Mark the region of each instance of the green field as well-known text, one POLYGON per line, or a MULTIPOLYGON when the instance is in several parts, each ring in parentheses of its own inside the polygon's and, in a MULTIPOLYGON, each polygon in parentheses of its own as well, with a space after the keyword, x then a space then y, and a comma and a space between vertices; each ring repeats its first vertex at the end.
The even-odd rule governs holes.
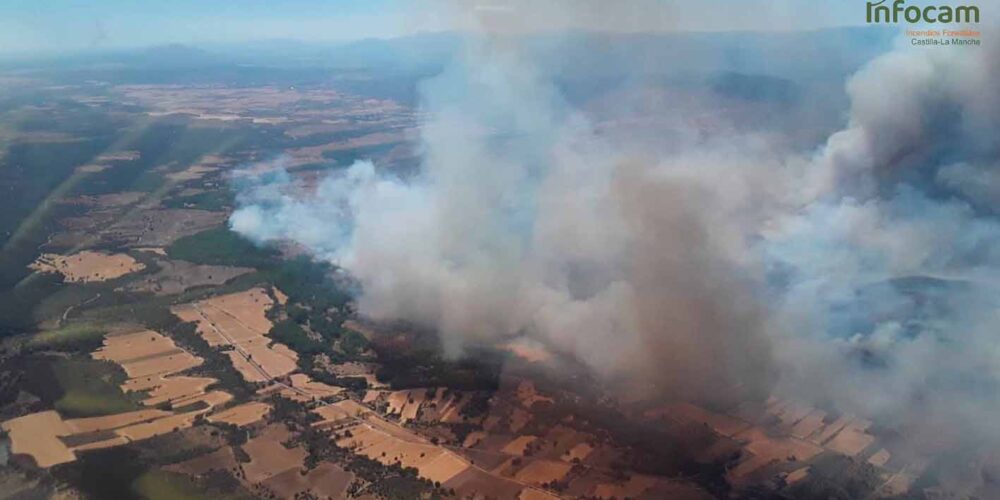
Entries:
POLYGON ((223 226, 179 239, 166 249, 168 254, 171 258, 201 264, 255 267, 259 268, 273 263, 276 257, 277 252, 260 248, 227 227, 223 226))
POLYGON ((169 198, 161 203, 168 208, 193 208, 212 211, 220 211, 232 206, 234 202, 233 196, 227 189, 221 188, 220 189, 186 196, 178 196, 169 198))
POLYGON ((192 482, 187 476, 162 471, 152 470, 142 474, 132 484, 132 489, 137 496, 149 500, 208 500, 220 497, 205 491, 192 482))
POLYGON ((52 375, 61 390, 61 394, 54 402, 53 406, 65 417, 81 417, 106 415, 141 409, 142 407, 137 401, 123 393, 119 387, 125 378, 124 372, 115 363, 86 359, 61 359, 51 365, 52 375))
POLYGON ((86 323, 72 324, 58 329, 44 331, 34 335, 26 342, 25 346, 30 349, 77 350, 90 350, 100 345, 106 330, 95 325, 86 323))

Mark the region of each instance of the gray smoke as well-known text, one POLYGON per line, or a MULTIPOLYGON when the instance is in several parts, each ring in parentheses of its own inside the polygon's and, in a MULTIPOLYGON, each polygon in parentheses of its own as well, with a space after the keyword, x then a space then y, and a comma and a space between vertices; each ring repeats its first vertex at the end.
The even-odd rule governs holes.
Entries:
MULTIPOLYGON (((662 136, 672 147, 655 155, 629 143, 630 121, 599 118, 570 104, 517 37, 486 34, 473 39, 450 66, 422 86, 422 173, 405 180, 382 175, 367 161, 324 179, 314 192, 305 192, 282 170, 249 175, 230 226, 257 241, 291 240, 349 271, 360 282, 359 312, 375 319, 402 319, 440 331, 444 351, 458 357, 467 346, 527 335, 581 361, 609 381, 628 381, 638 392, 718 403, 766 395, 769 391, 893 423, 913 432, 965 426, 969 436, 999 438, 987 415, 1000 411, 1000 354, 996 342, 1000 225, 996 217, 999 115, 997 46, 929 50, 901 47, 872 61, 846 83, 851 103, 848 123, 813 152, 798 152, 770 134, 721 127, 691 138, 677 131, 695 128, 693 109, 677 118, 689 127, 633 130, 636 137, 662 136), (613 121, 617 133, 597 133, 613 121)), ((934 436, 952 446, 956 443, 940 431, 934 436)))

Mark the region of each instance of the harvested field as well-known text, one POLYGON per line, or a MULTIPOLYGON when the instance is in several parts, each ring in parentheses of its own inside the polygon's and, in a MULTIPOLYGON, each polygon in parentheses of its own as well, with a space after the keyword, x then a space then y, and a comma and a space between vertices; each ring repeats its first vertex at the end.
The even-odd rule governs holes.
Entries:
POLYGON ((374 390, 367 390, 362 402, 366 404, 372 403, 378 400, 380 396, 387 393, 386 391, 374 390))
POLYGON ((520 484, 506 479, 499 478, 479 469, 469 468, 443 484, 444 488, 455 488, 458 498, 472 498, 485 491, 489 491, 491 497, 499 499, 517 499, 526 488, 520 484))
POLYGON ((418 412, 426 396, 427 389, 413 389, 411 390, 397 391, 389 394, 387 398, 388 408, 388 413, 399 415, 401 423, 416 419, 418 412))
POLYGON ((320 425, 336 423, 366 416, 366 418, 374 417, 376 413, 350 399, 346 399, 337 403, 318 407, 313 412, 320 416, 322 420, 313 425, 320 425))
POLYGON ((57 437, 72 434, 56 411, 44 411, 23 416, 6 421, 0 427, 9 435, 11 442, 11 453, 16 454, 23 454, 31 456, 39 467, 47 468, 57 464, 75 461, 76 455, 57 437))
POLYGON ((808 442, 794 438, 776 438, 768 436, 760 428, 751 428, 737 435, 736 439, 747 441, 746 449, 757 456, 772 457, 784 460, 792 459, 801 461, 809 459, 822 452, 822 448, 808 442))
POLYGON ((473 431, 467 435, 462 445, 463 447, 468 448, 475 447, 479 443, 486 437, 486 433, 482 431, 473 431))
POLYGON ((433 481, 445 482, 468 468, 469 464, 460 456, 439 446, 431 444, 422 438, 388 422, 380 421, 376 416, 350 428, 352 436, 343 438, 336 443, 340 446, 352 448, 357 453, 386 464, 399 463, 403 466, 416 468, 420 476, 433 481))
POLYGON ((4 422, 1 427, 11 436, 12 453, 30 455, 40 467, 47 468, 57 464, 76 460, 75 452, 116 446, 170 432, 178 428, 191 426, 197 412, 175 415, 161 410, 142 410, 109 416, 64 420, 54 411, 46 411, 27 415, 4 422))
MULTIPOLYGON (((147 330, 129 334, 107 336, 102 347, 91 354, 94 359, 113 361, 121 366, 130 378, 153 378, 183 371, 201 365, 203 360, 179 348, 168 338, 156 332, 147 330)), ((128 383, 122 389, 127 389, 128 383)))
POLYGON ((194 411, 183 409, 188 407, 197 406, 206 409, 210 409, 227 403, 233 399, 232 395, 225 391, 215 390, 203 394, 199 394, 171 401, 174 411, 194 411))
POLYGON ((787 426, 791 426, 813 412, 815 408, 789 401, 783 401, 775 404, 769 407, 767 412, 779 418, 782 423, 787 426))
POLYGON ((422 464, 418 467, 419 473, 422 477, 434 482, 446 482, 468 468, 469 464, 464 459, 453 453, 447 452, 443 452, 428 462, 422 464))
POLYGON ((154 409, 149 409, 106 416, 73 419, 65 420, 64 423, 66 428, 70 434, 80 434, 112 430, 121 427, 151 420, 170 415, 170 413, 165 411, 154 409))
POLYGON ((227 352, 235 368, 250 382, 262 382, 291 373, 296 370, 298 357, 296 353, 282 344, 271 342, 267 335, 273 325, 265 313, 273 306, 273 301, 268 292, 260 287, 243 292, 215 297, 198 302, 172 307, 172 312, 183 320, 197 322, 199 334, 212 346, 234 346, 233 350, 227 352))
POLYGON ((289 297, 276 287, 272 287, 272 292, 276 301, 280 305, 286 305, 289 297))
POLYGON ((130 379, 122 386, 125 391, 147 391, 148 398, 142 402, 147 405, 152 406, 165 402, 169 402, 181 399, 204 392, 208 386, 217 382, 215 378, 183 376, 158 376, 130 379))
POLYGON ((161 435, 170 433, 183 428, 192 427, 196 415, 205 411, 196 411, 187 413, 172 415, 153 420, 148 422, 127 426, 116 430, 116 433, 127 438, 132 441, 142 440, 161 435))
POLYGON ((810 459, 823 451, 821 447, 807 441, 791 437, 771 437, 758 427, 752 427, 735 435, 736 439, 746 442, 745 448, 752 456, 745 460, 729 471, 730 476, 737 480, 759 468, 774 462, 803 461, 810 459))
POLYGON ((453 399, 446 404, 444 408, 440 412, 440 421, 443 423, 463 423, 465 420, 461 413, 462 408, 470 402, 472 398, 472 394, 466 393, 460 393, 462 394, 455 395, 453 399))
POLYGON ((882 467, 890 461, 891 456, 890 452, 883 448, 880 449, 870 457, 867 462, 877 467, 882 467))
POLYGON ((320 382, 312 380, 308 375, 297 373, 290 375, 291 386, 309 394, 314 398, 321 399, 337 395, 344 391, 342 388, 333 386, 320 382))
POLYGON ((236 277, 254 271, 250 268, 193 264, 185 261, 158 260, 157 265, 161 268, 157 273, 144 277, 139 281, 128 284, 125 288, 130 291, 149 292, 159 295, 171 295, 180 293, 195 287, 221 285, 236 277))
POLYGON ((192 426, 197 415, 211 411, 215 406, 223 404, 232 399, 232 395, 223 391, 206 392, 207 387, 216 382, 213 378, 180 376, 174 374, 201 365, 204 360, 177 347, 172 340, 154 331, 147 330, 106 336, 102 347, 92 353, 93 358, 112 361, 122 366, 130 378, 120 386, 126 391, 147 391, 148 397, 142 402, 148 406, 169 403, 175 409, 192 408, 181 414, 168 413, 151 420, 133 423, 117 428, 115 432, 131 440, 145 439, 192 426))
POLYGON ((239 426, 245 426, 262 420, 271 410, 271 405, 260 402, 251 402, 232 407, 209 416, 207 419, 210 422, 221 422, 239 426))
POLYGON ((148 330, 129 333, 109 335, 105 337, 102 347, 98 348, 91 356, 95 359, 109 360, 121 364, 153 358, 182 351, 170 339, 156 332, 148 330))
POLYGON ((561 461, 537 460, 533 460, 514 475, 515 479, 519 481, 537 485, 541 485, 549 482, 562 480, 573 466, 561 461))
POLYGON ((67 256, 52 254, 42 254, 29 267, 37 271, 45 273, 58 273, 63 275, 66 282, 99 282, 113 279, 144 269, 144 265, 127 254, 111 254, 89 251, 83 251, 67 256))
POLYGON ((257 483, 273 477, 287 470, 300 468, 307 453, 301 448, 287 449, 281 443, 289 439, 289 431, 282 425, 275 425, 267 428, 260 436, 254 438, 243 444, 242 448, 250 458, 250 462, 243 465, 246 480, 251 483, 257 483))
MULTIPOLYGON (((215 342, 211 345, 221 345, 266 335, 273 325, 266 316, 266 312, 273 304, 270 295, 262 288, 254 288, 247 291, 214 297, 194 303, 195 309, 201 309, 203 313, 213 319, 229 318, 239 328, 233 328, 241 331, 226 332, 230 340, 206 337, 206 341, 215 342)), ((211 330, 206 327, 206 332, 211 330)))
POLYGON ((870 427, 871 422, 861 419, 853 419, 832 439, 826 443, 825 447, 831 450, 853 457, 858 455, 874 442, 875 437, 865 431, 870 427))
POLYGON ((575 460, 582 461, 587 458, 593 450, 592 446, 586 443, 579 443, 565 453, 562 457, 563 460, 571 462, 575 460))
POLYGON ((518 496, 518 500, 557 500, 559 497, 541 490, 528 488, 523 489, 518 496))
POLYGON ((271 379, 266 372, 252 363, 248 358, 235 351, 228 351, 227 354, 233 366, 243 377, 247 382, 254 383, 268 382, 271 379))
POLYGON ((502 452, 509 455, 524 456, 526 449, 530 444, 538 439, 536 436, 519 436, 511 441, 501 449, 502 452))
POLYGON ((803 439, 813 434, 823 426, 823 423, 826 416, 826 412, 819 410, 814 410, 795 424, 792 428, 791 435, 798 438, 803 439))
POLYGON ((277 343, 272 343, 268 345, 261 343, 250 344, 243 348, 247 356, 247 360, 262 369, 268 375, 272 377, 277 377, 293 373, 297 368, 298 355, 285 345, 277 343))
POLYGON ((807 439, 810 441, 817 444, 823 444, 832 438, 846 426, 854 418, 848 415, 843 415, 839 417, 832 423, 823 427, 815 432, 807 439))
POLYGON ((298 469, 290 469, 278 474, 262 482, 264 486, 275 493, 280 498, 295 498, 299 495, 308 492, 319 498, 346 498, 347 488, 354 479, 354 475, 331 463, 324 462, 303 476, 298 469))

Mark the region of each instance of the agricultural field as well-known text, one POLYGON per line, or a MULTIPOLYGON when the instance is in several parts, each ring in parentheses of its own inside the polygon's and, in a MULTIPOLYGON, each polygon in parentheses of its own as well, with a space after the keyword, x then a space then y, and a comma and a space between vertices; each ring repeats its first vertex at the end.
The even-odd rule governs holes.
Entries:
POLYGON ((149 330, 122 332, 105 335, 103 345, 90 354, 94 361, 80 360, 61 360, 50 367, 63 392, 53 405, 56 411, 33 413, 3 422, 3 429, 11 435, 13 452, 30 456, 38 467, 47 468, 57 464, 74 461, 78 452, 118 446, 173 432, 194 425, 195 417, 229 401, 233 397, 224 391, 205 391, 216 380, 173 376, 202 364, 202 360, 179 348, 167 337, 149 330), (124 377, 119 375, 108 365, 117 365, 124 373, 124 377), (91 415, 105 415, 94 417, 65 419, 64 415, 86 417, 91 415))
POLYGON ((110 255, 98 252, 84 251, 71 255, 65 256, 53 254, 42 254, 30 267, 34 270, 47 273, 57 273, 63 276, 64 280, 70 282, 86 282, 111 280, 143 269, 145 266, 126 254, 116 254, 110 255))
POLYGON ((183 320, 197 323, 199 333, 209 346, 229 348, 227 354, 234 366, 248 382, 254 383, 267 381, 293 372, 297 368, 298 354, 282 344, 272 342, 267 336, 273 326, 266 313, 274 305, 271 296, 263 288, 255 288, 244 292, 216 297, 203 301, 173 307, 172 312, 183 320))
POLYGON ((157 295, 175 295, 194 288, 220 286, 237 277, 253 272, 253 268, 191 264, 186 261, 157 259, 156 264, 158 271, 153 274, 146 275, 142 279, 131 282, 125 289, 136 292, 150 292, 157 295))
POLYGON ((80 416, 106 415, 139 408, 137 400, 122 392, 119 386, 126 378, 117 366, 111 363, 81 359, 57 359, 51 361, 48 365, 54 390, 58 395, 53 404, 54 408, 67 415, 80 416))
POLYGON ((219 422, 243 427, 263 420, 271 410, 270 405, 262 402, 251 402, 228 408, 213 414, 206 419, 210 422, 219 422))

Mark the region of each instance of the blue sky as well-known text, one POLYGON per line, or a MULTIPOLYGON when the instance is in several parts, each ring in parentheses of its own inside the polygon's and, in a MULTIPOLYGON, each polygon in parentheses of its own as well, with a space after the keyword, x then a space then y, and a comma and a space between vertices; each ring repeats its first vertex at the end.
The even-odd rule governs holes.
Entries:
POLYGON ((0 53, 75 51, 96 48, 132 47, 176 43, 195 44, 270 39, 298 39, 310 41, 335 41, 411 34, 415 32, 471 28, 484 15, 496 16, 513 7, 528 11, 527 15, 509 16, 518 23, 527 22, 530 29, 544 29, 548 26, 640 31, 655 30, 800 29, 860 23, 865 8, 862 0, 532 0, 280 0, 0 0, 0 53))
POLYGON ((276 1, 254 0, 231 1, 223 0, 90 0, 1 0, 0 5, 0 52, 80 50, 99 46, 107 48, 182 43, 223 42, 283 38, 310 40, 347 40, 368 37, 385 37, 416 31, 406 26, 406 13, 412 11, 413 4, 388 0, 353 1, 349 0, 288 0, 276 1))

